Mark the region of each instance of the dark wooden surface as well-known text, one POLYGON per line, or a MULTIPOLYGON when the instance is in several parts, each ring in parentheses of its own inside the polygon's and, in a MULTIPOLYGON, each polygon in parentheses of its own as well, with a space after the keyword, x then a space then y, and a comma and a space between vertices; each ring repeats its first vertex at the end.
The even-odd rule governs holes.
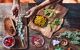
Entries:
POLYGON ((68 13, 66 14, 65 19, 64 26, 67 27, 75 28, 80 29, 80 4, 78 4, 80 3, 76 4, 67 3, 62 5, 69 9, 68 13))

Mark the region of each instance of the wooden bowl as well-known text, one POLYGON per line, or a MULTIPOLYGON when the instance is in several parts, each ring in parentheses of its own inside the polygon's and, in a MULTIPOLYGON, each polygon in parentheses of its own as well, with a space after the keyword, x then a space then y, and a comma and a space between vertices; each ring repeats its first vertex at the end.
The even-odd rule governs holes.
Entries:
POLYGON ((5 33, 6 35, 15 36, 16 35, 15 22, 10 18, 8 17, 4 19, 4 25, 5 33))
POLYGON ((36 34, 32 36, 31 37, 31 41, 32 45, 39 48, 43 46, 45 41, 44 42, 44 38, 40 35, 36 34))

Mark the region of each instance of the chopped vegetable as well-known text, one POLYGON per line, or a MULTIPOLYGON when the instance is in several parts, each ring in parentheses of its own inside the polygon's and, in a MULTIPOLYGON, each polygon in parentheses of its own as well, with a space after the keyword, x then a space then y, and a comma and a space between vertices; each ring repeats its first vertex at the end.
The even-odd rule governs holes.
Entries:
POLYGON ((46 18, 45 18, 42 16, 36 16, 35 20, 34 18, 34 23, 39 26, 43 27, 46 23, 46 18))
POLYGON ((56 16, 56 13, 53 11, 48 17, 56 16))
POLYGON ((4 37, 4 38, 2 42, 4 47, 9 48, 13 47, 15 43, 15 41, 14 37, 8 36, 4 37))
POLYGON ((55 25, 59 25, 60 24, 60 20, 61 19, 57 18, 53 21, 56 21, 54 23, 55 25))
POLYGON ((46 9, 48 8, 44 9, 44 13, 47 17, 48 16, 52 13, 52 10, 50 9, 46 9))
POLYGON ((5 38, 4 44, 7 46, 11 46, 13 44, 14 40, 11 38, 7 38, 6 40, 5 38))
POLYGON ((55 25, 52 23, 50 25, 51 29, 53 29, 55 25))
POLYGON ((55 11, 51 9, 47 9, 47 8, 44 10, 44 14, 49 17, 55 16, 55 11))
POLYGON ((61 19, 57 18, 50 24, 52 29, 53 29, 55 25, 60 25, 60 20, 61 19))
POLYGON ((61 33, 59 36, 62 38, 68 38, 72 44, 80 45, 80 32, 72 32, 68 31, 68 32, 61 33))

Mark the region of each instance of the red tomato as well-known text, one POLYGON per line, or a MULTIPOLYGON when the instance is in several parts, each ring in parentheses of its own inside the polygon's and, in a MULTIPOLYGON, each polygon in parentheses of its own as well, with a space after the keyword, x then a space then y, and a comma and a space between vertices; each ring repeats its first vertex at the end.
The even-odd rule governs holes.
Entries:
POLYGON ((13 40, 10 36, 10 38, 6 38, 4 41, 4 44, 7 46, 11 46, 14 42, 14 38, 13 40))

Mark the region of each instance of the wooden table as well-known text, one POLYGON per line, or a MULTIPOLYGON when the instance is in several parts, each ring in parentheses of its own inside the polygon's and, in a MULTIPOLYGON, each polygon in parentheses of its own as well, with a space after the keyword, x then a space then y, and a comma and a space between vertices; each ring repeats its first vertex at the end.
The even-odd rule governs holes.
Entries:
MULTIPOLYGON (((79 29, 80 29, 80 14, 77 14, 80 13, 80 10, 77 10, 77 7, 76 10, 73 9, 70 9, 71 7, 69 9, 68 13, 67 14, 65 17, 64 23, 61 29, 53 35, 53 37, 54 35, 59 35, 59 33, 64 32, 64 31, 68 31, 69 30, 69 31, 80 31, 79 29), (71 14, 72 12, 76 14, 71 14)), ((45 37, 43 38, 45 39, 45 45, 42 47, 41 48, 36 48, 36 47, 32 46, 31 41, 30 41, 31 37, 33 34, 36 34, 37 32, 35 33, 35 31, 29 29, 30 31, 29 31, 29 41, 30 43, 29 44, 28 50, 53 50, 53 48, 52 45, 49 43, 52 40, 45 37), (46 48, 46 47, 49 46, 49 48, 46 48), (32 32, 34 32, 32 33, 32 32), (46 45, 48 45, 46 46, 46 45)), ((5 6, 5 4, 0 4, 0 8, 4 7, 4 10, 6 6, 8 8, 11 9, 11 5, 7 5, 5 6), (1 6, 2 5, 2 7, 1 6), (10 7, 10 8, 9 7, 10 7)), ((66 6, 66 5, 73 5, 72 7, 74 7, 74 5, 76 6, 76 5, 79 5, 79 4, 63 4, 63 6, 66 6)), ((79 46, 74 46, 74 45, 72 45, 73 46, 73 48, 77 48, 73 50, 75 50, 80 47, 79 46)), ((0 50, 8 50, 8 49, 2 48, 0 50)), ((0 11, 2 10, 0 9, 0 11)), ((1 12, 0 13, 2 15, 1 12)), ((32 5, 31 5, 32 6, 32 5)), ((79 7, 80 8, 80 7, 79 7)), ((4 15, 4 14, 3 15, 4 15)), ((1 17, 1 16, 0 16, 1 17)), ((17 50, 17 49, 16 50, 17 50)), ((26 50, 26 49, 25 49, 26 50)))

